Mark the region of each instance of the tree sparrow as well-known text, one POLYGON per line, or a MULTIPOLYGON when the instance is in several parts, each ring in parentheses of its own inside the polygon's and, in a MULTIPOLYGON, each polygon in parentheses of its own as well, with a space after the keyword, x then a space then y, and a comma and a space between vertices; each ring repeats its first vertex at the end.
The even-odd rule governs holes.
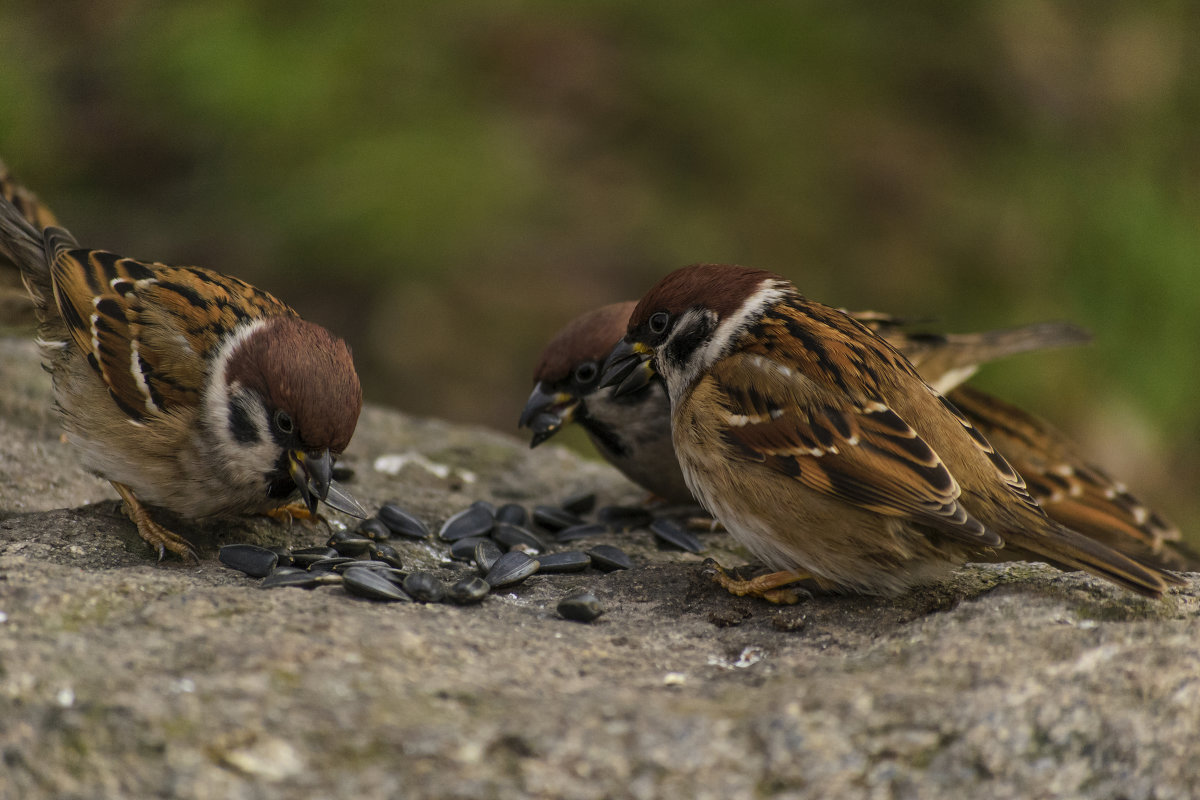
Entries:
POLYGON ((638 388, 656 371, 665 381, 672 410, 673 442, 686 482, 700 502, 750 551, 780 572, 745 582, 719 576, 730 591, 770 596, 781 586, 807 576, 829 589, 891 596, 936 579, 967 559, 992 558, 1003 547, 1012 559, 1030 558, 1089 572, 1153 598, 1179 579, 1140 564, 1050 519, 1027 491, 1023 479, 959 411, 920 377, 910 362, 888 342, 845 313, 804 298, 791 283, 772 273, 738 266, 705 264, 683 268, 662 279, 634 308, 624 337, 606 361, 600 384, 638 388))
POLYGON ((99 250, 84 249, 61 227, 40 228, 45 219, 20 199, 31 197, 5 177, 0 182, 0 250, 19 270, 40 318, 39 336, 63 425, 86 467, 113 483, 141 536, 163 556, 166 550, 194 558, 190 543, 152 520, 144 504, 162 507, 189 519, 276 511, 298 491, 310 514, 320 502, 354 516, 367 516, 357 502, 331 480, 332 464, 351 439, 361 407, 361 389, 348 346, 322 327, 302 320, 285 303, 245 282, 207 269, 141 262, 99 250))

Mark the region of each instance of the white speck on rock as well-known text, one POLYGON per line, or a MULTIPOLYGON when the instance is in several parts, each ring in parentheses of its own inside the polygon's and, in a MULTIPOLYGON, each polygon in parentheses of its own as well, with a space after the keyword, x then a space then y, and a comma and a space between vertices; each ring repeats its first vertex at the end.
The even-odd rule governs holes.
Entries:
POLYGON ((276 738, 267 738, 258 740, 246 746, 228 751, 223 755, 223 761, 229 766, 247 775, 270 781, 280 781, 305 773, 305 764, 303 759, 293 746, 284 740, 276 738))
POLYGON ((421 468, 442 479, 449 478, 452 474, 465 483, 474 483, 478 480, 476 474, 468 470, 454 469, 447 465, 434 462, 423 455, 414 451, 399 454, 387 454, 377 457, 373 464, 374 469, 378 472, 390 475, 398 475, 407 465, 412 464, 421 468))

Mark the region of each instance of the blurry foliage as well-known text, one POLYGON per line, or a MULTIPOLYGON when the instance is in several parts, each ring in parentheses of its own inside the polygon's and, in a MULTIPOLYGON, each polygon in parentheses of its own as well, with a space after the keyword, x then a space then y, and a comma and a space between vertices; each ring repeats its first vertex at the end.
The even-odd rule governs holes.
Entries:
POLYGON ((358 3, 222 0, 185 4, 129 0, 6 0, 0 7, 0 154, 87 243, 142 257, 217 267, 265 286, 352 341, 369 398, 415 412, 513 429, 540 344, 571 316, 602 303, 637 296, 669 269, 698 260, 739 262, 781 271, 815 298, 837 305, 880 308, 955 331, 1066 317, 1091 327, 1098 341, 1089 350, 1024 357, 985 371, 981 383, 1054 419, 1081 437, 1099 462, 1126 477, 1194 531, 1200 527, 1200 418, 1195 414, 1200 306, 1200 6, 1186 2, 884 2, 835 3, 457 2, 358 3))

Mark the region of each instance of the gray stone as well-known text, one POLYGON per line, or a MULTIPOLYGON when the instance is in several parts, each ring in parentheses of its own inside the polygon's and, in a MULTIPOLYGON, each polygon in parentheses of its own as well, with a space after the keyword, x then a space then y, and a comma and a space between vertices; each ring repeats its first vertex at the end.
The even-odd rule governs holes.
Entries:
MULTIPOLYGON (((48 381, 26 342, 0 339, 0 738, 0 798, 274 798, 320 796, 435 798, 827 798, 1184 798, 1200 796, 1200 582, 1157 602, 1146 601, 1088 577, 1035 565, 969 566, 942 585, 895 600, 819 597, 785 608, 725 595, 699 576, 699 556, 659 550, 647 530, 610 535, 638 567, 606 574, 538 575, 475 606, 371 603, 329 585, 309 591, 268 591, 214 559, 222 543, 315 545, 330 536, 320 525, 252 520, 175 526, 201 547, 201 564, 155 563, 104 483, 80 471, 49 413, 48 381), (575 590, 593 592, 608 612, 586 627, 557 617, 555 603, 575 590)), ((642 494, 611 470, 550 446, 533 451, 513 437, 367 407, 346 461, 356 472, 348 488, 370 508, 395 499, 434 526, 476 499, 533 505, 594 488, 603 504, 635 503, 642 494)), ((395 541, 405 564, 449 576, 456 570, 440 542, 395 541)), ((708 554, 727 564, 739 560, 720 534, 702 534, 708 554)))

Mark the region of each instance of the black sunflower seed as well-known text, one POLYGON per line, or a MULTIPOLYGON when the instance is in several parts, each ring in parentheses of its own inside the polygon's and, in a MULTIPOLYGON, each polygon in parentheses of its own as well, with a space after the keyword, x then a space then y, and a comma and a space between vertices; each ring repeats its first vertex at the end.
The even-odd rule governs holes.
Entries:
POLYGON ((591 558, 585 553, 581 551, 565 551, 541 555, 537 558, 540 564, 539 573, 564 573, 581 571, 587 568, 591 563, 591 558))
POLYGON ((450 552, 453 559, 464 561, 468 561, 473 560, 476 546, 481 542, 490 540, 485 537, 475 536, 456 540, 451 543, 450 552))
POLYGON ((321 559, 310 564, 307 569, 311 572, 327 572, 342 571, 346 565, 359 563, 357 559, 347 556, 336 556, 329 558, 321 559))
POLYGON ((430 531, 421 519, 394 503, 386 503, 379 510, 377 515, 379 520, 388 527, 392 534, 419 539, 428 538, 430 531))
POLYGON ((327 542, 328 546, 333 548, 342 556, 358 556, 366 553, 373 544, 372 540, 355 532, 341 530, 334 533, 327 542))
POLYGON ((458 580, 447 589, 446 596, 451 602, 463 605, 477 603, 483 600, 492 588, 484 579, 477 576, 469 575, 458 580))
POLYGON ((596 496, 594 492, 582 492, 573 495, 562 501, 561 506, 562 509, 572 514, 579 515, 587 514, 595 507, 596 501, 596 496))
POLYGON ((556 532, 572 526, 581 524, 583 520, 576 515, 554 506, 540 505, 534 508, 532 517, 535 523, 552 532, 556 532))
POLYGON ((512 549, 522 544, 527 552, 540 553, 546 549, 546 544, 530 531, 508 523, 497 523, 492 529, 491 538, 507 549, 512 549))
POLYGON ((278 555, 269 549, 249 544, 234 544, 221 547, 218 556, 220 562, 251 577, 261 578, 270 574, 278 564, 278 555))
POLYGON ((525 526, 528 522, 529 516, 527 511, 524 506, 516 503, 508 503, 499 507, 496 512, 495 517, 496 521, 503 522, 520 526, 525 526))
POLYGON ((422 571, 413 571, 403 580, 403 590, 414 599, 423 602, 437 603, 445 597, 445 586, 437 577, 428 572, 422 571))
POLYGON ((479 571, 485 575, 490 571, 495 563, 503 554, 500 548, 495 542, 490 539, 482 539, 476 544, 473 555, 473 559, 479 571))
POLYGON ((337 551, 332 548, 323 546, 298 549, 292 552, 292 557, 293 565, 302 568, 307 568, 313 563, 317 561, 337 556, 337 551))
POLYGON ((538 571, 539 562, 518 551, 511 551, 497 559, 485 577, 486 582, 494 588, 517 584, 538 571))
POLYGON ((488 509, 482 506, 472 506, 451 516, 443 525, 438 534, 439 538, 445 541, 453 541, 471 536, 488 536, 494 523, 494 516, 488 509))
POLYGON ((604 613, 605 609, 601 606, 597 598, 589 592, 583 592, 564 597, 557 605, 556 610, 564 619, 586 623, 594 620, 604 613))
POLYGON ((377 541, 385 541, 390 539, 392 533, 390 528, 381 520, 377 517, 373 517, 362 521, 359 525, 357 531, 362 536, 377 541))
POLYGON ((584 524, 575 525, 558 531, 555 535, 555 540, 560 543, 564 543, 592 537, 604 536, 610 533, 609 529, 605 525, 598 523, 586 523, 584 524))
POLYGON ((650 527, 651 532, 661 541, 671 546, 693 553, 701 553, 705 547, 696 536, 688 531, 676 521, 668 518, 654 520, 650 527))
POLYGON ((412 598, 391 580, 377 570, 368 568, 356 567, 347 570, 342 574, 343 585, 347 592, 368 599, 386 601, 406 601, 411 602, 412 598))
POLYGON ((633 565, 628 555, 616 546, 599 544, 586 552, 592 559, 593 565, 598 569, 607 572, 623 569, 630 569, 633 565))
POLYGON ((371 558, 376 561, 382 562, 396 569, 402 569, 403 565, 400 555, 394 546, 387 544, 380 544, 375 547, 371 553, 371 558))

